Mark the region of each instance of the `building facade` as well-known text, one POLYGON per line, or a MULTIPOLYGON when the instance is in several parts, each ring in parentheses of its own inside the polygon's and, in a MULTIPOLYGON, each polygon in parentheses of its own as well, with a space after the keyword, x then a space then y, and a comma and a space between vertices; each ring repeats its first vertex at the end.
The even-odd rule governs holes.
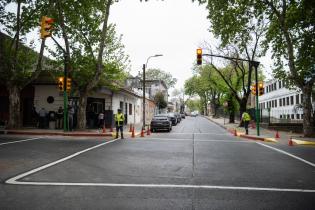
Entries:
MULTIPOLYGON (((261 117, 268 117, 273 122, 302 122, 303 118, 303 111, 302 107, 303 99, 303 95, 300 90, 296 89, 291 89, 287 88, 284 82, 277 80, 273 79, 264 83, 264 94, 261 96, 259 96, 259 107, 261 110, 261 117)), ((313 110, 315 109, 315 99, 313 94, 312 98, 312 102, 313 110)))

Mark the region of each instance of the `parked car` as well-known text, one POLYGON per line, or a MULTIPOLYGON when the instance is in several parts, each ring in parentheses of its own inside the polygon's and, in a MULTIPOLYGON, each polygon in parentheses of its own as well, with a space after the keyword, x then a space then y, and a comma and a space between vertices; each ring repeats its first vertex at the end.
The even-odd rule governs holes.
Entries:
POLYGON ((197 113, 196 112, 192 112, 191 115, 192 117, 196 117, 197 115, 197 113))
POLYGON ((151 132, 154 132, 158 130, 167 130, 169 133, 172 129, 172 124, 168 116, 164 116, 156 115, 158 116, 154 116, 151 122, 151 132))
POLYGON ((177 121, 177 116, 176 118, 175 113, 170 112, 169 114, 168 112, 168 115, 172 123, 172 125, 175 125, 176 126, 178 122, 177 121))
POLYGON ((175 112, 175 116, 176 116, 178 124, 180 121, 181 123, 181 115, 177 112, 175 112))
POLYGON ((180 114, 182 119, 185 119, 185 113, 182 113, 180 114))

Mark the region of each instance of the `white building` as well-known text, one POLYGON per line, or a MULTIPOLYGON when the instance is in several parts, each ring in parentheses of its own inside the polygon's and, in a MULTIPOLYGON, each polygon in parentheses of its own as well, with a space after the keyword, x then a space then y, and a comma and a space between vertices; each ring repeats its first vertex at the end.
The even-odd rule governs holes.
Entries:
MULTIPOLYGON (((261 109, 261 113, 263 117, 270 117, 271 120, 275 122, 301 121, 303 118, 302 101, 303 103, 303 95, 300 90, 286 88, 284 83, 285 82, 273 79, 264 83, 264 94, 261 96, 259 96, 259 108, 261 109)), ((313 95, 312 99, 313 109, 315 108, 315 100, 313 95)))

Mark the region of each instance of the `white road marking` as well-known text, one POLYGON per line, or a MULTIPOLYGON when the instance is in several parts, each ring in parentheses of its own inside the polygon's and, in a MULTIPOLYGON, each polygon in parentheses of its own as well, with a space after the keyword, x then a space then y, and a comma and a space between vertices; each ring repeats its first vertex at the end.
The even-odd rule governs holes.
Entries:
POLYGON ((229 186, 204 185, 183 185, 177 184, 179 185, 167 184, 129 184, 107 183, 77 183, 55 182, 26 182, 14 181, 11 181, 6 183, 17 185, 25 185, 48 186, 75 186, 98 187, 124 187, 147 188, 173 188, 186 189, 210 189, 231 190, 235 190, 258 191, 266 191, 289 192, 295 192, 314 193, 315 189, 303 189, 281 188, 273 188, 251 187, 229 186))
MULTIPOLYGON (((194 139, 195 142, 220 142, 237 143, 256 143, 252 141, 240 140, 226 140, 212 139, 208 140, 204 139, 194 139)), ((164 138, 146 138, 142 139, 140 138, 136 138, 135 141, 150 141, 148 140, 157 141, 189 141, 187 142, 194 140, 192 139, 180 139, 164 138)), ((135 140, 130 140, 133 141, 135 140)))
POLYGON ((10 144, 19 143, 29 141, 36 140, 44 138, 45 137, 38 137, 36 138, 26 139, 22 140, 14 141, 2 143, 0 143, 0 146, 10 144))
POLYGON ((315 164, 311 162, 301 158, 292 154, 276 148, 270 146, 259 142, 255 142, 258 144, 268 148, 276 151, 283 154, 287 155, 291 157, 307 164, 313 167, 315 167, 315 164))
POLYGON ((57 164, 61 163, 65 161, 73 158, 81 154, 89 151, 107 144, 117 141, 119 139, 113 139, 115 140, 108 141, 86 149, 75 153, 66 157, 50 163, 34 169, 16 176, 11 178, 5 182, 9 184, 20 183, 15 180, 17 180, 30 175, 48 168, 57 164))

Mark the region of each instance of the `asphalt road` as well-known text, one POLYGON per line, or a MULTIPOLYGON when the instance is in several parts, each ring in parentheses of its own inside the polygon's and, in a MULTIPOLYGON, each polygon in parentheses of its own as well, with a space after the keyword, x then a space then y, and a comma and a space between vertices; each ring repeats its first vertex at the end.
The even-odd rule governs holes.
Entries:
POLYGON ((201 117, 188 117, 175 127, 171 133, 164 132, 156 133, 144 138, 106 141, 100 138, 47 137, 11 136, 0 135, 0 209, 278 209, 315 209, 315 147, 288 147, 275 144, 241 139, 233 136, 218 126, 201 117))

